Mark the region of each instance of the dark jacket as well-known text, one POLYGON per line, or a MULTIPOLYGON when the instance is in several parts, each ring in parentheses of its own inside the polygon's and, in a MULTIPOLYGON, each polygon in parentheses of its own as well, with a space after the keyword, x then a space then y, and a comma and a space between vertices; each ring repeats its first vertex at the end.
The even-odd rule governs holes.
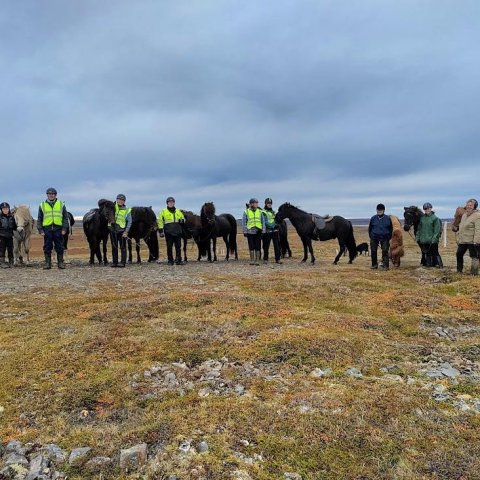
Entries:
POLYGON ((10 214, 9 215, 5 215, 2 213, 0 213, 0 236, 6 238, 12 238, 13 236, 13 231, 18 229, 17 228, 17 227, 14 216, 10 214))
POLYGON ((371 217, 368 230, 370 238, 377 241, 390 240, 392 236, 393 228, 391 220, 389 215, 385 215, 379 216, 380 215, 375 215, 371 217))

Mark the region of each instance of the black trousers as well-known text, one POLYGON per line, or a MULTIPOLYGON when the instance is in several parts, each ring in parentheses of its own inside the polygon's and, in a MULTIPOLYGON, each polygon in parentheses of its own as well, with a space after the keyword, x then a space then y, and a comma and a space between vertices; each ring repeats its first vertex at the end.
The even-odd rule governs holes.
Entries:
POLYGON ((432 243, 430 244, 419 244, 420 248, 421 248, 422 256, 425 260, 424 266, 431 267, 440 265, 438 261, 440 256, 438 248, 438 243, 432 243))
POLYGON ((121 258, 120 262, 123 264, 126 264, 127 252, 127 238, 123 237, 124 230, 120 231, 111 231, 110 234, 112 249, 112 258, 113 264, 118 264, 118 260, 119 254, 118 256, 119 249, 121 253, 121 258))
POLYGON ((462 272, 464 265, 464 256, 468 249, 469 254, 472 259, 479 258, 479 249, 472 244, 459 244, 457 250, 456 254, 457 264, 457 271, 462 272))
POLYGON ((389 267, 389 240, 382 240, 370 239, 371 260, 372 266, 378 265, 377 252, 378 246, 380 245, 382 253, 382 263, 385 267, 389 267))
POLYGON ((247 234, 248 246, 250 251, 261 251, 262 232, 260 230, 258 233, 254 234, 247 234))
POLYGON ((263 250, 263 258, 266 262, 269 258, 269 250, 270 244, 272 241, 274 250, 275 261, 279 261, 281 257, 281 253, 279 235, 279 231, 272 231, 266 233, 262 235, 263 250))
POLYGON ((64 250, 63 237, 62 233, 61 228, 49 229, 48 228, 44 230, 44 245, 43 249, 45 254, 51 254, 53 247, 58 254, 62 254, 64 250))
POLYGON ((5 256, 6 250, 8 253, 8 258, 9 260, 13 260, 13 238, 11 237, 4 237, 0 236, 0 257, 5 257, 6 255, 5 256))
POLYGON ((180 262, 181 260, 181 243, 182 237, 179 235, 172 235, 168 233, 165 233, 166 244, 167 250, 167 256, 169 264, 174 262, 173 254, 173 246, 175 246, 175 261, 180 262))

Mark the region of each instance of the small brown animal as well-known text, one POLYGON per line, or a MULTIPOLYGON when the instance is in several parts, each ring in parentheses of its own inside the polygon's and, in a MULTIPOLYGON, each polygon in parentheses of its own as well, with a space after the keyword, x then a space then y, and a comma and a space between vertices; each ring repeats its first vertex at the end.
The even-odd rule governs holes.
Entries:
POLYGON ((404 251, 403 242, 402 231, 397 229, 393 231, 392 237, 390 241, 390 256, 392 263, 396 267, 400 266, 401 257, 403 257, 405 253, 404 251))

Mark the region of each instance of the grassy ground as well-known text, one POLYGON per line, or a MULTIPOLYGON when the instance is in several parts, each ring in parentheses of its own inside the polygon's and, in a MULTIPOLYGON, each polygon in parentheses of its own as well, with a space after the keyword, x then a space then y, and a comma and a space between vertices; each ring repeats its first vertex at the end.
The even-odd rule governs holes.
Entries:
MULTIPOLYGON (((160 478, 170 472, 181 478, 232 478, 232 471, 245 470, 254 480, 281 479, 286 471, 300 474, 303 479, 467 479, 480 478, 480 416, 472 411, 460 411, 452 401, 438 402, 431 396, 434 385, 443 385, 450 394, 472 401, 480 395, 480 387, 475 376, 463 374, 454 381, 429 379, 422 374, 422 366, 433 356, 459 364, 469 359, 477 369, 480 358, 479 279, 453 272, 455 243, 450 234, 448 247, 441 250, 447 269, 418 269, 419 253, 410 237, 405 237, 408 252, 400 269, 386 272, 370 271, 368 258, 358 258, 353 265, 332 266, 336 243, 316 244, 317 265, 300 264, 300 243, 293 232, 294 257, 281 266, 248 267, 242 238, 241 262, 189 264, 180 273, 164 274, 156 282, 139 284, 136 277, 145 272, 165 272, 167 266, 149 265, 124 269, 121 283, 111 282, 111 269, 93 269, 110 275, 104 282, 97 272, 86 288, 75 288, 75 276, 89 275, 90 267, 71 267, 64 272, 20 268, 1 273, 3 279, 33 273, 20 291, 2 295, 0 302, 0 406, 0 439, 59 443, 65 449, 89 445, 97 455, 117 456, 120 449, 145 441, 152 457, 157 457, 142 474, 123 475, 114 470, 101 478, 160 478), (246 393, 239 395, 230 391, 202 393, 201 388, 209 385, 196 374, 209 359, 223 362, 222 376, 227 384, 243 384, 246 393), (144 374, 153 367, 174 369, 172 362, 185 362, 194 381, 193 389, 166 388, 159 377, 144 374), (180 454, 178 447, 185 440, 209 442, 209 452, 201 454, 180 454), (438 327, 464 332, 453 339, 434 336, 438 327), (333 370, 327 377, 315 378, 309 374, 316 367, 333 370), (349 366, 360 369, 364 378, 353 378, 344 373, 349 366), (60 275, 69 276, 64 285, 60 275)), ((74 258, 86 258, 86 246, 80 232, 74 236, 71 253, 74 258)), ((70 471, 70 479, 90 478, 86 472, 70 471)), ((367 239, 365 229, 356 229, 357 244, 367 239)), ((35 238, 34 257, 40 257, 39 239, 35 238)))

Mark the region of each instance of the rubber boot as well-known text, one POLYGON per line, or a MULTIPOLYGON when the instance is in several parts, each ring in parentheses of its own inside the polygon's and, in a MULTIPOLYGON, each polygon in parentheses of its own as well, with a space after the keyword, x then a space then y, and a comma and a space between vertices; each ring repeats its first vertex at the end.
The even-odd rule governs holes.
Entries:
POLYGON ((426 254, 426 267, 429 268, 433 266, 433 259, 432 255, 428 254, 426 254))
POLYGON ((479 268, 480 260, 477 258, 472 258, 471 261, 471 275, 478 276, 479 272, 479 268))
POLYGON ((255 251, 255 263, 253 263, 257 266, 261 265, 259 264, 260 260, 261 252, 259 251, 255 251))
POLYGON ((439 254, 436 258, 437 264, 437 268, 442 268, 444 267, 442 259, 440 255, 439 254))
POLYGON ((9 264, 6 263, 5 258, 6 257, 0 257, 0 268, 9 268, 9 264))
POLYGON ((254 250, 250 250, 250 263, 248 264, 253 265, 255 264, 255 252, 254 250))
POLYGON ((58 269, 65 269, 65 266, 63 252, 61 253, 57 253, 57 263, 58 269))
POLYGON ((43 268, 45 270, 51 269, 51 253, 45 253, 45 264, 43 268))

